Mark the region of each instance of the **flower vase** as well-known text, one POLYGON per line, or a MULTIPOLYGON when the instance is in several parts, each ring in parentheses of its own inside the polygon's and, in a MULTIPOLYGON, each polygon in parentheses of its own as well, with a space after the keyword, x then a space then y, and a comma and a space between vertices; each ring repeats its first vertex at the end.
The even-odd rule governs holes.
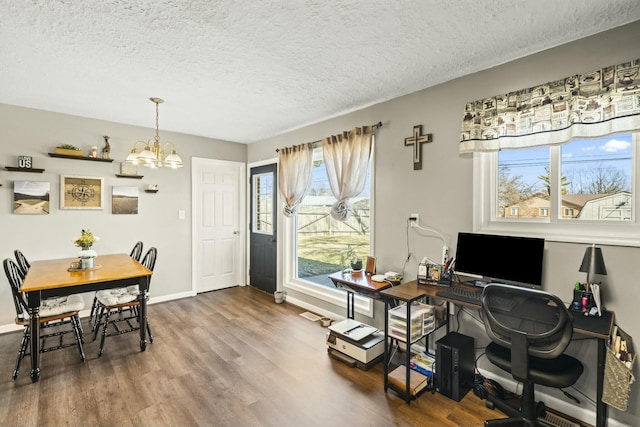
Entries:
POLYGON ((79 264, 79 268, 84 270, 91 269, 95 268, 95 259, 96 255, 97 255, 95 251, 90 249, 90 247, 86 247, 81 250, 79 254, 80 261, 79 264))

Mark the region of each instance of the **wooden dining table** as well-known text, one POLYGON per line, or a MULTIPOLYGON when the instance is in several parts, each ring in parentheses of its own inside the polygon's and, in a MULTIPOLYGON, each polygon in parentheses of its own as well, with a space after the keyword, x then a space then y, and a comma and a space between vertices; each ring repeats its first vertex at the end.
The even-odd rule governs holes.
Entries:
MULTIPOLYGON (((40 334, 39 307, 43 299, 48 298, 135 285, 139 285, 139 325, 146 325, 146 295, 148 291, 151 276, 153 272, 127 254, 109 254, 98 256, 95 261, 95 268, 86 270, 78 270, 71 267, 73 262, 77 262, 79 258, 68 258, 32 261, 31 265, 20 289, 26 296, 30 318, 31 340, 30 344, 31 358, 31 380, 36 383, 40 377, 40 334)), ((146 327, 140 327, 140 347, 143 352, 146 348, 146 327)))

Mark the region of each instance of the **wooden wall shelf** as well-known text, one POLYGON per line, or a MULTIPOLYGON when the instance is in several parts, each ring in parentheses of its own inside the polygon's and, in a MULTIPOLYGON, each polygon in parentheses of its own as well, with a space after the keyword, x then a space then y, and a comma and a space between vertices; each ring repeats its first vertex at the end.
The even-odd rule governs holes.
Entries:
POLYGON ((116 174, 116 177, 123 178, 137 179, 141 179, 144 177, 141 175, 134 175, 120 174, 116 174))
POLYGON ((95 157, 81 156, 69 155, 53 153, 48 153, 49 156, 52 157, 70 159, 81 160, 85 160, 103 162, 113 162, 113 159, 93 158, 95 157))
POLYGON ((158 192, 157 188, 156 190, 148 189, 143 190, 147 193, 156 193, 158 192))
POLYGON ((23 168, 7 166, 4 168, 9 171, 16 172, 22 172, 39 173, 43 173, 45 169, 31 168, 23 168))

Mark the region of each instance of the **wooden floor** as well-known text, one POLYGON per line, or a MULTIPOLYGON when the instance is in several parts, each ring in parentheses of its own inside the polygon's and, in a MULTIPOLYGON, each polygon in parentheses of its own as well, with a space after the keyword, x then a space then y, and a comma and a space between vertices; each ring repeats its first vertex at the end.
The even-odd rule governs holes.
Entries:
POLYGON ((459 404, 439 394, 425 393, 409 405, 392 391, 383 392, 382 363, 368 371, 352 368, 328 356, 325 341, 326 328, 299 315, 305 310, 287 303, 275 304, 273 297, 248 287, 237 287, 179 300, 149 306, 149 316, 156 341, 140 353, 137 332, 107 338, 104 355, 97 359, 97 345, 88 335, 85 350, 88 359, 82 364, 75 347, 43 354, 41 358, 42 376, 38 383, 31 383, 29 376, 30 359, 25 358, 18 381, 11 378, 21 333, 0 335, 0 425, 25 426, 47 425, 94 426, 322 426, 481 426, 484 419, 500 417, 500 413, 486 408, 483 401, 470 392, 459 404))

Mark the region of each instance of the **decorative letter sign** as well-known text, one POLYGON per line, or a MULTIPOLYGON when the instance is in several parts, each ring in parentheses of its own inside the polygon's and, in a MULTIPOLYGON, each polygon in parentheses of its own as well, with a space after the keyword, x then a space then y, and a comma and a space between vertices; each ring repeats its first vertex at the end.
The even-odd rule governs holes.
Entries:
POLYGON ((31 169, 32 167, 32 157, 30 156, 18 156, 18 167, 22 169, 31 169))

